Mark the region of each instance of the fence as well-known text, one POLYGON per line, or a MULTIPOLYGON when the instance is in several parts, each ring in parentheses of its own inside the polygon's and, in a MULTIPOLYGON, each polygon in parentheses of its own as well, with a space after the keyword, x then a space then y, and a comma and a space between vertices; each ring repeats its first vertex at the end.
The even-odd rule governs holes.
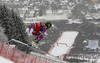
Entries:
POLYGON ((53 58, 42 55, 34 52, 32 54, 28 54, 24 52, 23 52, 20 50, 16 49, 16 48, 14 45, 13 47, 10 45, 3 42, 0 42, 0 56, 1 56, 10 60, 16 63, 67 63, 65 62, 60 60, 53 57, 53 58))

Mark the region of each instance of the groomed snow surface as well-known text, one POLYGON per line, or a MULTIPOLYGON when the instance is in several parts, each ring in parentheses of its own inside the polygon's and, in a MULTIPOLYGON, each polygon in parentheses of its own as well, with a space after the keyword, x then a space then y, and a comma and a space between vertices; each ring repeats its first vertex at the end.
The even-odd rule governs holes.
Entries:
POLYGON ((51 47, 48 53, 55 56, 61 56, 61 55, 69 53, 70 50, 72 45, 73 45, 74 42, 76 37, 78 34, 78 32, 76 31, 66 31, 64 32, 63 32, 61 36, 54 45, 54 46, 51 47))

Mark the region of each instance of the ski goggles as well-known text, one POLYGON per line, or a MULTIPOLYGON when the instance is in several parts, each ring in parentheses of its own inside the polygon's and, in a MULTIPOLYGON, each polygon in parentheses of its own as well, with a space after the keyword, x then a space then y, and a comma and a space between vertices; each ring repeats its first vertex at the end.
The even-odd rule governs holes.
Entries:
POLYGON ((51 27, 50 24, 47 24, 47 27, 50 28, 51 27))

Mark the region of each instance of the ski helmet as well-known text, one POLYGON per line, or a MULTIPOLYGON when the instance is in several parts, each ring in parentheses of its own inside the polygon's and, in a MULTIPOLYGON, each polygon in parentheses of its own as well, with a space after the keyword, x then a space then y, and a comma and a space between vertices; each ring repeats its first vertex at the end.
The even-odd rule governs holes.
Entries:
POLYGON ((47 26, 47 29, 51 28, 52 25, 49 21, 44 24, 47 26))

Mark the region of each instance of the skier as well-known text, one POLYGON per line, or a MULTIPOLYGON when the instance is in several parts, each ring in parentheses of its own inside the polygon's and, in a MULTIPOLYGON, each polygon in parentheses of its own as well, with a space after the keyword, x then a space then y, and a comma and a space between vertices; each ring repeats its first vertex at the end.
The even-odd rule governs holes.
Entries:
POLYGON ((52 24, 49 22, 43 23, 45 22, 41 22, 37 23, 34 23, 30 25, 29 29, 29 33, 30 33, 35 36, 37 37, 32 41, 32 46, 36 47, 37 49, 38 47, 37 45, 41 39, 43 39, 44 35, 44 34, 46 31, 47 30, 50 28, 51 28, 52 24))

